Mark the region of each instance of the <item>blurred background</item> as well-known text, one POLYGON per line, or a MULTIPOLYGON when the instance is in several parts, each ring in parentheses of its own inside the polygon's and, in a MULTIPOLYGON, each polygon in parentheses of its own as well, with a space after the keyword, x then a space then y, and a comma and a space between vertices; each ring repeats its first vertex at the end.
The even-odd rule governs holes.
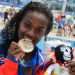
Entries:
MULTIPOLYGON (((72 49, 75 49, 75 48, 75 0, 33 0, 31 1, 36 1, 44 3, 49 8, 53 14, 53 28, 52 30, 47 37, 47 39, 48 40, 44 41, 44 36, 39 43, 36 45, 42 50, 46 49, 46 53, 44 50, 43 52, 47 54, 48 57, 51 57, 51 53, 50 55, 51 51, 50 53, 51 47, 52 47, 56 46, 60 44, 66 44, 74 48, 72 49), (43 45, 46 44, 46 46, 43 45)), ((29 3, 31 0, 0 0, 0 33, 2 30, 11 19, 14 15, 16 13, 25 5, 29 3)), ((1 40, 1 35, 0 38, 1 40)))
POLYGON ((32 0, 0 0, 0 30, 4 28, 2 27, 5 27, 6 22, 7 24, 8 19, 12 18, 16 12, 17 12, 25 5, 32 0), (8 16, 8 18, 4 19, 4 17, 5 17, 8 16))

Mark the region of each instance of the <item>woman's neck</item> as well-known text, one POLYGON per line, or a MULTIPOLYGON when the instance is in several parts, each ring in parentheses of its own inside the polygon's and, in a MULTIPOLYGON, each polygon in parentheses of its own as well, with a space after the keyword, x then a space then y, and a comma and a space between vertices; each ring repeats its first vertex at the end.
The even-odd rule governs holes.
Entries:
POLYGON ((29 53, 25 53, 25 56, 22 58, 26 60, 32 59, 33 56, 35 56, 36 52, 34 49, 33 52, 29 53))

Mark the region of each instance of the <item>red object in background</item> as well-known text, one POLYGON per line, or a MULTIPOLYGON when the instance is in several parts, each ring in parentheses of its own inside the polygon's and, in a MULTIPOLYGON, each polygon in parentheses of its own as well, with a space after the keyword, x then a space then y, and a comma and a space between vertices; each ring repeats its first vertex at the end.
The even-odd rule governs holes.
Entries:
POLYGON ((44 73, 45 73, 47 68, 51 65, 54 64, 53 59, 51 59, 47 62, 46 62, 43 64, 37 67, 36 71, 36 75, 44 75, 44 73))
POLYGON ((44 75, 45 72, 43 70, 39 70, 36 74, 37 75, 44 75))
POLYGON ((4 64, 0 65, 0 75, 18 75, 18 64, 8 59, 4 59, 4 64))
POLYGON ((56 16, 55 18, 57 22, 61 21, 61 15, 56 16))

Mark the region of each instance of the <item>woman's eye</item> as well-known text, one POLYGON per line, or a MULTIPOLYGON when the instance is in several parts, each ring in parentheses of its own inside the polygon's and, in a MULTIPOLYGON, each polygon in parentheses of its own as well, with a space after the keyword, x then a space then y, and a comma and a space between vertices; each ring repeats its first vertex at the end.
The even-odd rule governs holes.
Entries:
POLYGON ((28 28, 29 30, 31 27, 31 23, 24 23, 24 27, 28 28))
POLYGON ((39 33, 44 31, 44 27, 40 27, 42 28, 39 28, 35 31, 39 33))

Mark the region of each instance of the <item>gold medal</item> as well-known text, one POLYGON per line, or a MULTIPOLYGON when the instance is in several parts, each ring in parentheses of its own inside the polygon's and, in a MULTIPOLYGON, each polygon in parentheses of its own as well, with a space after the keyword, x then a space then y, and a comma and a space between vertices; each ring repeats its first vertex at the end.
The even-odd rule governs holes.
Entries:
POLYGON ((21 39, 18 43, 19 47, 21 48, 23 52, 28 53, 32 52, 34 48, 34 45, 33 45, 31 40, 27 38, 25 39, 21 39))

